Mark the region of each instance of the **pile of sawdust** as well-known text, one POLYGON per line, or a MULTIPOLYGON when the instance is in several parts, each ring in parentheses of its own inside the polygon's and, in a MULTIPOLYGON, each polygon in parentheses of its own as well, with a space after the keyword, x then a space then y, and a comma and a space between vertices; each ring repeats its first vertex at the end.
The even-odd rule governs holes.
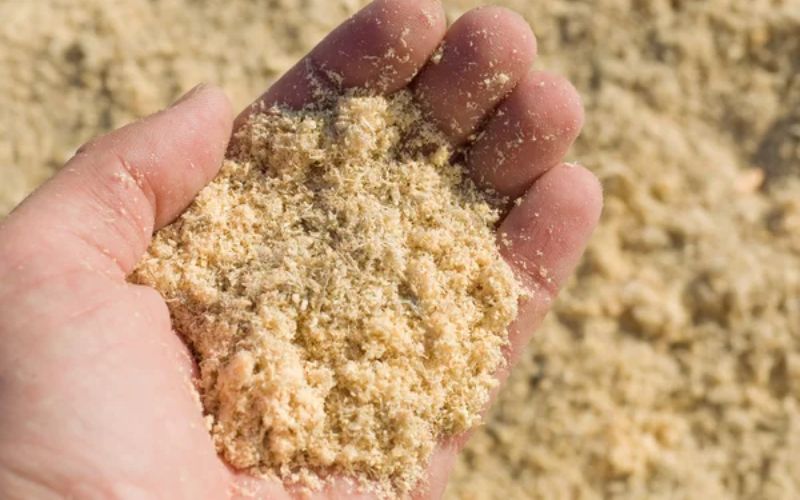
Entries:
MULTIPOLYGON (((485 427, 475 434, 458 465, 448 494, 449 498, 800 498, 800 384, 797 355, 800 351, 799 270, 800 128, 800 0, 551 0, 497 0, 523 14, 538 35, 540 66, 568 75, 580 91, 587 109, 585 131, 576 145, 576 156, 602 178, 606 193, 606 211, 577 279, 569 286, 502 391, 485 427)), ((218 82, 241 108, 363 1, 327 0, 216 1, 74 0, 28 2, 0 1, 0 62, 6 71, 0 73, 0 212, 6 211, 63 162, 85 139, 163 106, 199 81, 218 82)), ((479 0, 444 0, 451 20, 479 0)))
POLYGON ((167 301, 176 327, 194 351, 200 368, 200 390, 219 452, 234 466, 274 473, 285 480, 313 485, 318 474, 343 474, 406 494, 417 484, 438 441, 474 427, 496 381, 493 374, 502 363, 507 327, 516 315, 519 290, 514 275, 497 250, 493 228, 500 214, 449 159, 453 151, 412 104, 410 94, 402 92, 390 98, 348 96, 299 113, 274 109, 255 114, 235 136, 233 152, 216 178, 178 220, 158 233, 132 279, 157 288, 167 301))

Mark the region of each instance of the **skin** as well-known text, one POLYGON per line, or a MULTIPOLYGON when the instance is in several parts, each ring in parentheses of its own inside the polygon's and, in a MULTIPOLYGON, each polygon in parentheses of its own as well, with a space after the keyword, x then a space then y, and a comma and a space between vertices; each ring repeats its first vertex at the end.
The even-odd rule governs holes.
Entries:
MULTIPOLYGON (((173 331, 166 305, 155 290, 126 283, 125 279, 147 247, 153 231, 174 220, 218 170, 233 129, 254 107, 247 108, 235 121, 227 97, 216 87, 200 86, 167 109, 88 143, 54 176, 0 223, 0 440, 0 488, 3 498, 285 498, 292 495, 282 485, 230 470, 214 452, 191 381, 193 365, 186 348, 173 331)), ((464 160, 477 183, 518 199, 498 228, 503 255, 535 293, 521 307, 519 316, 510 329, 509 361, 512 365, 544 316, 558 290, 576 266, 601 212, 602 196, 598 180, 584 168, 560 163, 583 123, 583 110, 574 88, 562 77, 529 70, 537 49, 533 33, 521 17, 505 9, 490 7, 470 11, 447 30, 441 5, 431 0, 378 0, 338 27, 256 102, 300 107, 314 100, 315 89, 367 88, 377 92, 391 92, 409 85, 420 104, 455 145, 469 144, 464 160), (437 64, 428 60, 444 37, 444 49, 437 64), (507 76, 488 85, 484 80, 500 71, 507 76)), ((428 476, 415 494, 418 498, 440 497, 455 457, 466 437, 442 443, 431 461, 428 476)), ((353 498, 342 480, 316 496, 353 498)))

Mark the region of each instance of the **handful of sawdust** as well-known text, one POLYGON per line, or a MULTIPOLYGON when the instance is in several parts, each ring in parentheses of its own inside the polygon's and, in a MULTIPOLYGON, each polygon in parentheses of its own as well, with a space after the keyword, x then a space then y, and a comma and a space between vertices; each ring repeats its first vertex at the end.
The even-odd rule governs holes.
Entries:
POLYGON ((502 363, 507 327, 516 314, 520 287, 496 248, 493 226, 500 215, 449 160, 452 150, 423 118, 406 92, 390 98, 347 96, 298 112, 272 109, 255 114, 235 136, 235 146, 220 173, 178 220, 158 233, 132 279, 159 289, 169 304, 176 329, 186 338, 200 366, 199 387, 217 449, 234 467, 274 473, 285 481, 319 484, 319 479, 343 474, 401 495, 414 489, 438 441, 474 426, 495 382, 493 374, 502 363))

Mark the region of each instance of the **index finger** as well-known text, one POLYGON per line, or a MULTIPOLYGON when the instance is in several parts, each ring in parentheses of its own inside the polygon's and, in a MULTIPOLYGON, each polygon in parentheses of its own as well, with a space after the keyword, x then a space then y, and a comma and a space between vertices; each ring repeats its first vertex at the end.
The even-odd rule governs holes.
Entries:
POLYGON ((439 0, 375 0, 335 29, 253 103, 237 117, 237 126, 257 107, 279 104, 296 110, 316 101, 327 92, 356 88, 362 88, 385 94, 398 90, 409 83, 435 50, 443 37, 446 27, 446 19, 439 0))

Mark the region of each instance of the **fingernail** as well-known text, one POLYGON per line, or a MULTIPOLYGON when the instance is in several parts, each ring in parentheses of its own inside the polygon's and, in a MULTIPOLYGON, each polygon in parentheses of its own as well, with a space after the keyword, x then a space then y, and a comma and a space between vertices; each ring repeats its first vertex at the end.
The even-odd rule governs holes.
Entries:
POLYGON ((200 83, 181 96, 181 97, 172 103, 169 107, 172 108, 184 102, 189 100, 205 88, 208 85, 205 83, 200 83))

